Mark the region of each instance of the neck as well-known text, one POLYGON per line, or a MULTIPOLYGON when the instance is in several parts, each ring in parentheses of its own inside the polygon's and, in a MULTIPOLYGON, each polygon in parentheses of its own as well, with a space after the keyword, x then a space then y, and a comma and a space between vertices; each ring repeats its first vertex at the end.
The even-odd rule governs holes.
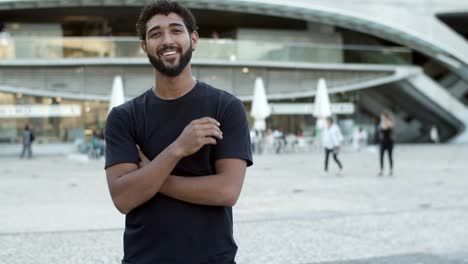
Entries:
POLYGON ((171 77, 163 75, 156 71, 155 72, 155 83, 153 87, 153 91, 159 98, 169 100, 176 99, 186 94, 193 89, 196 83, 192 76, 190 64, 177 76, 171 77))

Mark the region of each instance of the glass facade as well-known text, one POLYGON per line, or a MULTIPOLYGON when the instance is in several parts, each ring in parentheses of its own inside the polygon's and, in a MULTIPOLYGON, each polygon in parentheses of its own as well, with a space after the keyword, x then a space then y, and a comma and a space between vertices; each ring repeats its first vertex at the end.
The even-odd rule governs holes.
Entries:
MULTIPOLYGON (((31 96, 12 93, 0 93, 0 143, 20 143, 21 133, 25 125, 29 125, 33 130, 36 136, 36 143, 73 142, 77 140, 88 140, 94 131, 99 133, 103 131, 108 110, 108 101, 84 101, 64 99, 56 97, 31 96), (57 108, 61 111, 51 111, 57 108)), ((315 119, 311 114, 279 114, 271 115, 267 120, 267 127, 280 130, 286 133, 296 134, 300 131, 307 135, 313 135, 315 119)), ((372 119, 357 109, 357 112, 336 116, 340 120, 353 120, 358 121, 344 128, 345 137, 350 136, 356 123, 371 125, 372 119)), ((349 92, 331 95, 332 102, 351 102, 358 103, 359 92, 349 92)), ((297 100, 279 100, 271 101, 272 104, 281 103, 312 103, 313 99, 307 98, 297 100)), ((244 102, 249 122, 252 126, 253 120, 249 114, 251 106, 251 102, 244 102)))
POLYGON ((10 143, 19 142, 22 131, 25 125, 29 125, 33 129, 38 143, 72 142, 78 139, 83 139, 91 135, 93 131, 99 131, 103 129, 108 111, 108 102, 92 101, 83 101, 63 99, 59 97, 51 97, 33 96, 10 93, 0 93, 0 143, 10 143), (70 109, 74 111, 70 113, 70 109))
MULTIPOLYGON (((200 39, 197 51, 194 55, 194 59, 221 61, 258 61, 302 63, 361 63, 384 64, 412 64, 412 50, 400 47, 367 46, 363 45, 330 45, 303 43, 293 43, 222 39, 200 39)), ((12 38, 4 36, 0 38, 0 59, 18 60, 23 59, 47 59, 88 58, 144 58, 144 55, 136 38, 124 37, 39 37, 32 38, 26 37, 18 37, 12 38)))

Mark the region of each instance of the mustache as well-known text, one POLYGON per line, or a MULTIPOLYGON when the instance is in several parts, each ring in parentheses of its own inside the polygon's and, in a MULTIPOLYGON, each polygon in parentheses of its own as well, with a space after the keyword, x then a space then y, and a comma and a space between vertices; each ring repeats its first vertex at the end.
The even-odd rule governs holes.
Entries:
POLYGON ((157 51, 158 54, 162 52, 164 52, 168 50, 175 50, 180 52, 181 50, 181 48, 177 46, 173 45, 164 45, 160 47, 157 51))

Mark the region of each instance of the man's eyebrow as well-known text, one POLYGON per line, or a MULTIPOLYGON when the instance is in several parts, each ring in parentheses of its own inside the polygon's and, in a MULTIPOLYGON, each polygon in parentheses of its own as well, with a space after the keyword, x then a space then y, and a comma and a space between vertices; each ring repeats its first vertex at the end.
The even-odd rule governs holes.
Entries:
MULTIPOLYGON (((153 27, 147 31, 147 35, 148 34, 152 31, 153 31, 161 28, 159 27, 161 26, 157 25, 153 27)), ((183 27, 183 25, 179 23, 172 23, 168 25, 171 27, 183 27)))
POLYGON ((178 26, 183 27, 183 25, 179 23, 172 23, 168 26, 178 26))
POLYGON ((160 26, 158 25, 156 26, 155 26, 151 28, 147 31, 147 35, 148 34, 152 31, 159 29, 160 29, 160 26))

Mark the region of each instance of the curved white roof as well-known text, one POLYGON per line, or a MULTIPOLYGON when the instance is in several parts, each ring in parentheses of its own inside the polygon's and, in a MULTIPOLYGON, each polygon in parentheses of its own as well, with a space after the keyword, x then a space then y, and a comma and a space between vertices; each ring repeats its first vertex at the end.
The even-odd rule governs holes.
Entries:
MULTIPOLYGON (((186 0, 181 2, 192 8, 219 10, 230 10, 248 13, 263 14, 294 18, 331 24, 364 32, 405 45, 433 57, 443 61, 457 68, 462 64, 468 65, 468 44, 466 40, 437 19, 435 14, 439 13, 462 12, 468 12, 468 1, 452 0, 335 0, 331 1, 317 0, 212 0, 186 0)), ((10 9, 40 7, 82 6, 95 6, 116 5, 139 6, 145 4, 147 0, 117 0, 111 1, 99 0, 0 0, 0 9, 10 9)))
MULTIPOLYGON (((369 31, 375 31, 376 35, 405 44, 415 49, 422 49, 427 53, 437 51, 438 49, 446 55, 450 55, 468 65, 468 45, 467 41, 438 19, 435 14, 443 13, 464 12, 468 13, 468 1, 452 0, 355 0, 336 0, 330 1, 308 0, 285 1, 283 0, 258 0, 255 2, 269 3, 275 5, 286 5, 318 11, 326 12, 332 15, 343 16, 351 19, 355 18, 357 23, 364 22, 370 23, 367 26, 369 31)), ((351 29, 355 26, 350 25, 351 29)))

